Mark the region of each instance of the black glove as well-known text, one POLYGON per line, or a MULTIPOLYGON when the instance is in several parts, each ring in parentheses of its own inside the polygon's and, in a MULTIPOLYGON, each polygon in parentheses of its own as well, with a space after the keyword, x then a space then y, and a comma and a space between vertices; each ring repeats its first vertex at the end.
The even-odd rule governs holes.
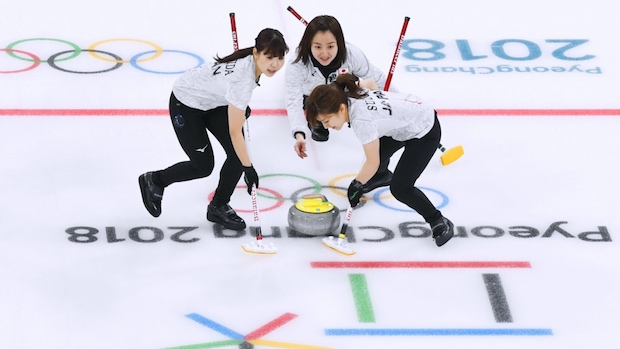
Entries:
POLYGON ((244 176, 244 180, 247 186, 247 190, 249 195, 251 195, 253 185, 255 185, 257 189, 259 185, 259 178, 253 166, 252 165, 248 167, 243 166, 244 176))
POLYGON ((351 206, 352 207, 356 207, 360 200, 363 194, 363 186, 358 180, 354 179, 349 185, 347 194, 349 202, 351 206))

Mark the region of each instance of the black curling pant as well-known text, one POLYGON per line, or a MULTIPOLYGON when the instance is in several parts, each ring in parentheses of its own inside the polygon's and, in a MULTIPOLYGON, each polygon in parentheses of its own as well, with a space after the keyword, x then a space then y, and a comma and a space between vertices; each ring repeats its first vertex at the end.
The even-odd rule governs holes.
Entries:
POLYGON ((387 162, 395 152, 404 147, 404 150, 395 168, 390 185, 390 190, 393 196, 399 201, 405 204, 423 216, 426 222, 430 223, 438 219, 442 216, 440 211, 435 208, 428 198, 422 191, 415 187, 415 183, 427 166, 438 147, 441 137, 441 128, 436 115, 434 125, 425 136, 419 139, 412 139, 405 141, 397 141, 389 137, 384 137, 380 138, 380 155, 381 163, 387 162))
POLYGON ((179 143, 188 157, 189 161, 180 162, 156 173, 159 181, 164 187, 174 183, 207 177, 213 172, 215 160, 212 145, 207 130, 214 136, 224 149, 227 157, 221 168, 219 182, 212 201, 215 206, 227 204, 243 172, 242 165, 233 147, 229 129, 227 105, 206 111, 191 108, 178 101, 175 96, 171 94, 169 106, 171 121, 179 143))

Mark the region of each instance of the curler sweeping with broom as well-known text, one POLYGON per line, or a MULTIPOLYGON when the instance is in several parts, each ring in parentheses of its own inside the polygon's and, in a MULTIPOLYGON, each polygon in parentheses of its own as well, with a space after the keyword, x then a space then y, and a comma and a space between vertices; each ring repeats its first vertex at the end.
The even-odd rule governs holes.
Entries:
POLYGON ((206 64, 186 72, 176 80, 172 88, 169 105, 171 121, 176 136, 188 159, 161 170, 147 172, 139 176, 139 184, 144 205, 148 212, 155 217, 160 216, 164 189, 174 183, 207 177, 213 173, 215 162, 211 139, 208 132, 219 142, 226 154, 226 158, 220 171, 219 182, 213 198, 207 209, 207 220, 220 224, 228 229, 239 230, 246 228, 246 222, 230 207, 229 202, 235 188, 243 173, 249 195, 253 186, 258 187, 258 175, 251 162, 242 129, 249 112, 248 105, 254 89, 258 86, 261 76, 273 77, 283 66, 288 47, 281 32, 270 28, 265 28, 258 33, 254 46, 242 49, 222 58, 216 56, 214 64, 206 64))
POLYGON ((315 127, 320 123, 327 129, 340 130, 346 123, 354 132, 363 145, 366 160, 357 176, 351 182, 347 194, 351 207, 355 207, 364 193, 364 186, 376 173, 380 164, 391 157, 395 152, 404 147, 404 150, 395 168, 390 185, 391 194, 398 200, 418 212, 431 227, 433 239, 438 247, 448 242, 454 235, 454 224, 442 215, 422 191, 415 187, 415 183, 427 166, 438 146, 441 138, 441 127, 434 109, 418 100, 415 96, 397 93, 364 89, 358 85, 356 77, 350 74, 342 74, 331 84, 316 86, 306 101, 307 112, 306 117, 308 122, 315 127))

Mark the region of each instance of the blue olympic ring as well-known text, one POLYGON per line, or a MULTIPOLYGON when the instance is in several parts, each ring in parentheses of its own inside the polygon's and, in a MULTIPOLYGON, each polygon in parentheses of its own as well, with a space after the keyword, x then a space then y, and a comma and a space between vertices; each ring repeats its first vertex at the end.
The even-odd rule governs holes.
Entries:
MULTIPOLYGON (((416 212, 411 209, 403 209, 395 207, 390 206, 383 202, 380 196, 386 191, 390 188, 384 188, 377 191, 373 196, 373 200, 379 205, 392 210, 403 212, 416 212)), ((440 209, 444 207, 449 203, 449 199, 446 195, 439 191, 431 188, 423 187, 417 187, 418 189, 423 190, 429 191, 439 195, 443 201, 435 208, 440 209)))
MULTIPOLYGON (((156 50, 152 50, 137 54, 130 59, 130 64, 136 69, 151 73, 160 74, 183 74, 186 70, 177 71, 169 72, 163 72, 151 70, 138 66, 138 60, 141 56, 157 52, 156 50)), ((205 63, 204 59, 198 55, 193 53, 184 51, 176 50, 167 50, 165 49, 161 52, 168 52, 179 53, 188 55, 197 59, 198 63, 194 68, 199 66, 205 63)))

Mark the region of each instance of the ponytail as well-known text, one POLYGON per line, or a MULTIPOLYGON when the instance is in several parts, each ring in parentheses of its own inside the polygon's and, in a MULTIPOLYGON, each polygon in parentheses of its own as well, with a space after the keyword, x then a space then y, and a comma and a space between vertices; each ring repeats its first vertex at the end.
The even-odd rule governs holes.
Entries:
POLYGON ((222 58, 221 58, 217 55, 213 58, 216 62, 216 64, 229 62, 235 60, 246 57, 247 56, 253 53, 253 51, 254 47, 249 47, 247 48, 241 49, 236 51, 229 55, 222 58))
POLYGON ((254 48, 259 52, 275 57, 282 58, 286 55, 289 49, 281 32, 278 30, 270 28, 264 28, 255 39, 255 46, 238 50, 227 56, 222 58, 216 55, 214 58, 216 63, 225 63, 251 55, 254 48))
POLYGON ((348 93, 348 97, 359 99, 364 97, 368 94, 358 85, 359 78, 349 73, 340 74, 334 82, 334 84, 341 88, 344 91, 348 93))

